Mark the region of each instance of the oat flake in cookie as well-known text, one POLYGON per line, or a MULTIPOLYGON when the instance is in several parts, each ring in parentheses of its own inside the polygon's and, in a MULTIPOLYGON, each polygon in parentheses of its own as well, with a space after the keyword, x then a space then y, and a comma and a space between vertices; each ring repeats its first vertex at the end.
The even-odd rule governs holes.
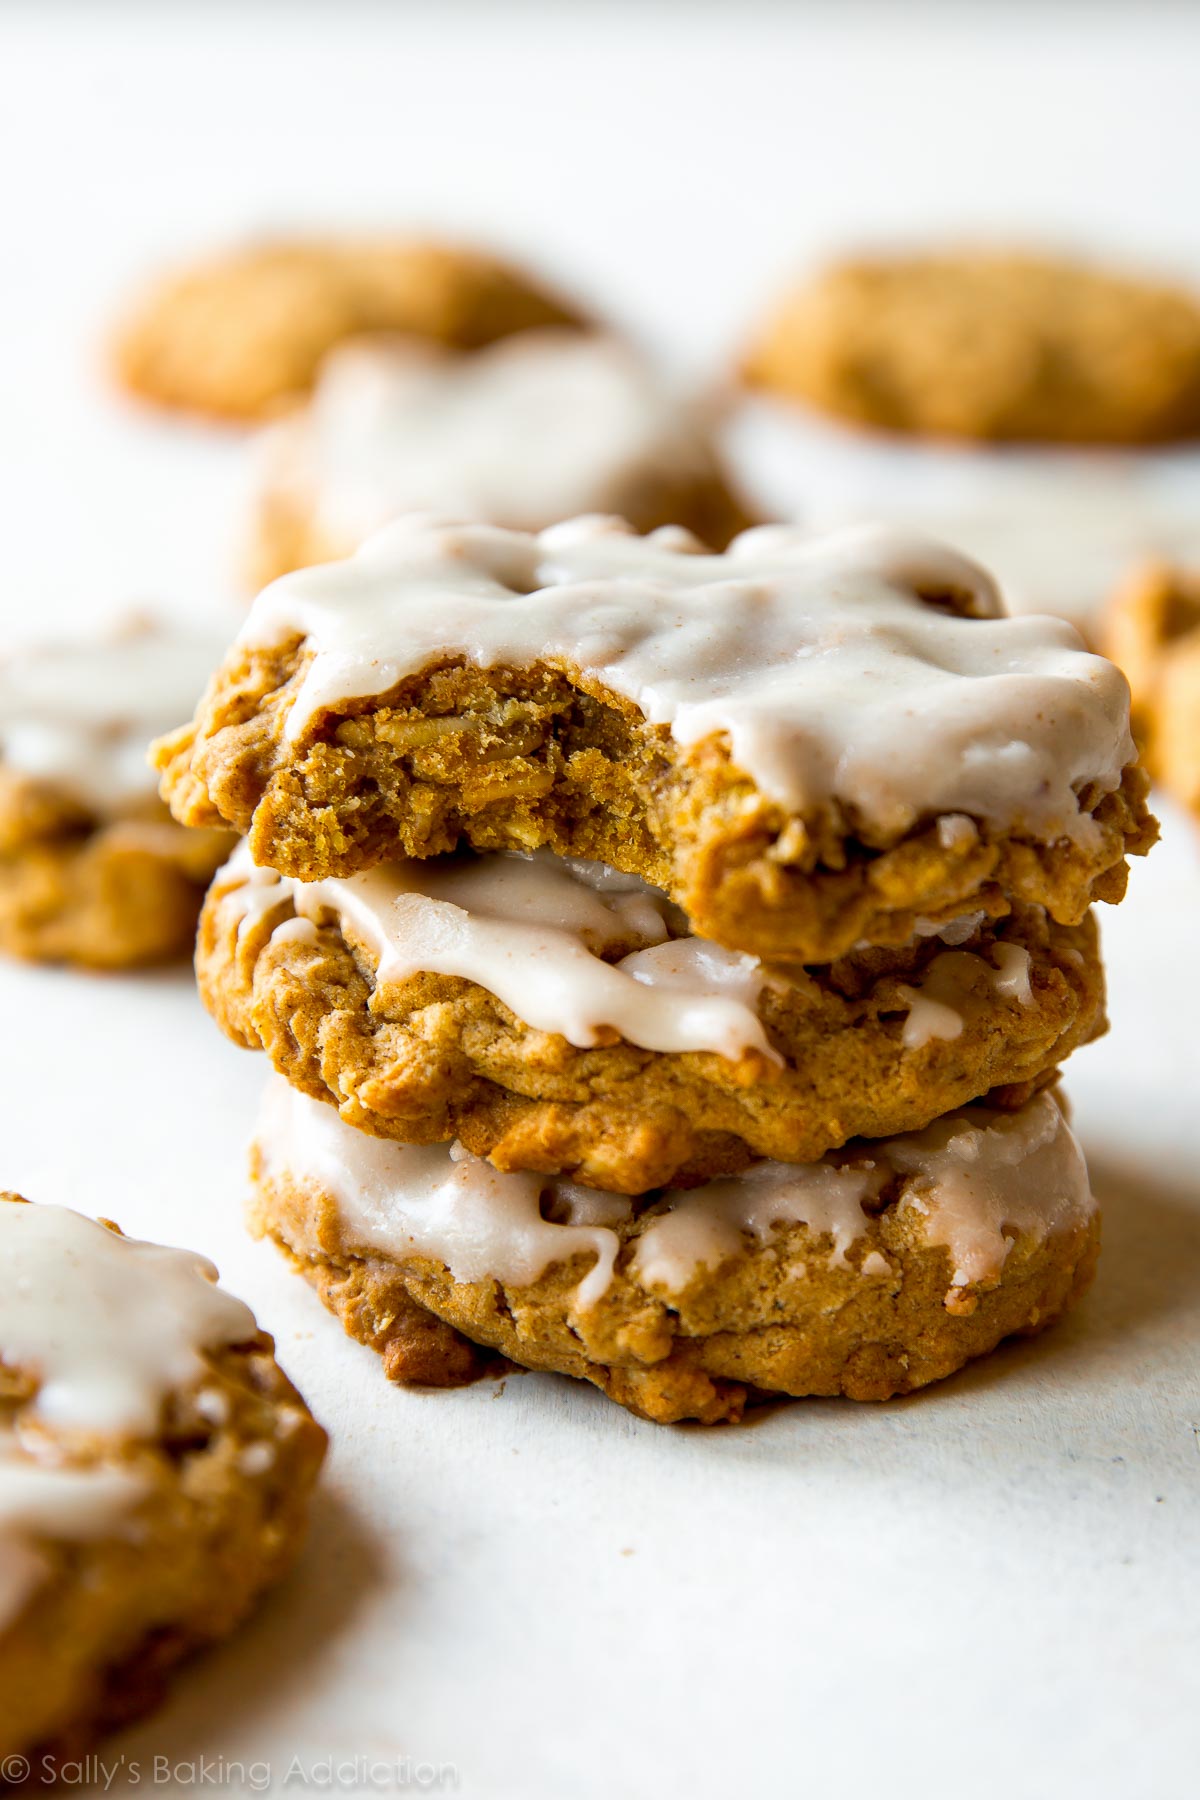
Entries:
POLYGON ((200 1256, 129 1239, 66 1208, 27 1205, 12 1194, 0 1196, 0 1757, 59 1758, 80 1753, 102 1732, 155 1702, 168 1668, 189 1651, 227 1635, 293 1560, 303 1537, 307 1499, 324 1453, 324 1435, 274 1360, 271 1343, 245 1305, 215 1285, 215 1270, 200 1256))
POLYGON ((400 855, 425 857, 468 843, 477 850, 545 848, 610 864, 664 888, 701 935, 754 955, 826 963, 861 943, 904 944, 922 919, 940 923, 977 909, 998 917, 1016 901, 1044 906, 1057 921, 1077 923, 1092 899, 1120 899, 1128 854, 1146 850, 1155 835, 1133 753, 1125 679, 1060 620, 1009 617, 985 572, 944 547, 865 528, 814 540, 789 527, 747 531, 720 557, 674 529, 639 538, 617 520, 579 519, 536 535, 410 517, 391 525, 345 562, 291 574, 262 592, 194 720, 157 747, 165 793, 180 821, 244 831, 257 861, 304 880, 349 874, 400 855))

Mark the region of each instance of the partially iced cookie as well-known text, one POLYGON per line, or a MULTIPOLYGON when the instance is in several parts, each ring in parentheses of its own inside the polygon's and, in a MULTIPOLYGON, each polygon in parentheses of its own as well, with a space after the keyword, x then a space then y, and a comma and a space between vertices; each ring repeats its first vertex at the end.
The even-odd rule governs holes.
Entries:
POLYGON ((1060 620, 1006 617, 996 588, 978 566, 940 546, 866 528, 816 540, 788 527, 746 531, 721 557, 678 530, 638 537, 618 520, 579 519, 535 535, 411 516, 384 530, 346 562, 294 573, 262 591, 192 724, 158 745, 165 794, 180 821, 246 832, 256 861, 303 880, 351 874, 400 855, 427 857, 467 844, 479 850, 547 848, 635 873, 665 890, 704 937, 757 956, 828 963, 860 943, 902 945, 920 926, 979 910, 998 917, 1018 901, 1045 907, 1059 922, 1079 922, 1092 900, 1122 897, 1128 854, 1145 851, 1155 837, 1130 734, 1126 681, 1060 620))
POLYGON ((997 926, 978 913, 919 937, 903 951, 858 953, 831 967, 776 968, 691 935, 678 909, 635 877, 551 856, 469 855, 382 866, 364 875, 305 884, 254 867, 243 844, 211 887, 198 935, 197 976, 206 1007, 237 1043, 266 1050, 274 1066, 302 1091, 335 1105, 348 1125, 407 1144, 456 1139, 501 1167, 567 1175, 592 1186, 630 1193, 727 1174, 762 1156, 807 1163, 848 1139, 922 1128, 943 1112, 994 1090, 994 1102, 1014 1107, 1047 1079, 1071 1050, 1103 1030, 1103 977, 1093 921, 1057 926, 1041 909, 1020 907, 997 926))
POLYGON ((722 465, 714 440, 714 418, 681 395, 626 344, 605 336, 560 330, 522 333, 484 350, 456 355, 410 339, 353 343, 332 352, 323 364, 309 405, 271 430, 265 442, 252 562, 260 583, 305 565, 342 558, 401 512, 423 510, 532 531, 581 513, 620 513, 642 531, 677 522, 719 549, 750 521, 722 465))
POLYGON ((34 647, 0 659, 0 948, 18 957, 111 969, 151 963, 188 954, 205 886, 231 845, 227 831, 186 832, 174 823, 158 796, 147 756, 150 741, 201 694, 218 648, 215 639, 139 618, 103 637, 34 647))
POLYGON ((737 1419, 750 1399, 774 1395, 842 1394, 859 1400, 882 1400, 946 1376, 1008 1335, 1038 1331, 1054 1321, 1085 1290, 1095 1265, 1099 1221, 1082 1157, 1053 1097, 1043 1093, 1007 1115, 978 1107, 951 1114, 918 1135, 859 1145, 806 1166, 762 1162, 736 1177, 633 1200, 533 1174, 502 1173, 459 1148, 414 1148, 371 1139, 273 1077, 253 1154, 252 1225, 275 1241, 355 1336, 383 1354, 393 1379, 409 1379, 402 1338, 391 1322, 417 1307, 522 1365, 584 1377, 633 1411, 656 1421, 737 1419))
POLYGON ((294 1559, 303 1536, 307 1500, 324 1454, 325 1436, 274 1360, 271 1343, 244 1304, 215 1285, 215 1270, 199 1256, 133 1240, 63 1208, 34 1206, 6 1194, 0 1197, 0 1758, 27 1757, 35 1780, 52 1776, 56 1760, 86 1748, 100 1732, 153 1705, 169 1668, 192 1649, 226 1636, 294 1559))

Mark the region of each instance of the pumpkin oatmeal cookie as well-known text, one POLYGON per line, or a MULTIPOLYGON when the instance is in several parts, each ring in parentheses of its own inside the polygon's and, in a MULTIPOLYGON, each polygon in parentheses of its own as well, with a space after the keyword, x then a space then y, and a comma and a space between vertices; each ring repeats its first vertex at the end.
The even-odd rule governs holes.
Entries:
POLYGON ((103 1732, 154 1705, 169 1670, 188 1652, 228 1635, 293 1561, 303 1538, 307 1500, 324 1454, 325 1436, 275 1361, 272 1346, 246 1306, 215 1285, 215 1271, 201 1257, 132 1240, 63 1208, 26 1205, 12 1194, 0 1196, 0 1765, 26 1759, 33 1782, 50 1784, 62 1759, 79 1755, 103 1732))
POLYGON ((940 1114, 992 1091, 993 1103, 1016 1107, 1053 1074, 1060 1060, 1103 1029, 1103 979, 1094 924, 1058 926, 1040 909, 1020 907, 996 926, 977 913, 941 934, 919 938, 904 952, 860 952, 831 967, 768 966, 690 935, 676 908, 636 878, 552 857, 470 856, 386 866, 346 880, 301 884, 253 867, 244 844, 214 882, 202 916, 196 959, 201 996, 233 1041, 266 1051, 274 1067, 305 1093, 336 1106, 346 1124, 407 1144, 456 1139, 503 1170, 535 1170, 626 1194, 702 1181, 765 1157, 808 1163, 854 1136, 883 1136, 924 1127, 940 1114))
POLYGON ((947 549, 869 529, 812 540, 790 527, 761 527, 741 535, 721 557, 674 529, 639 538, 619 521, 577 520, 536 535, 411 517, 386 528, 346 562, 294 573, 263 591, 190 724, 161 742, 155 752, 174 817, 193 826, 229 825, 248 836, 255 860, 303 881, 351 874, 399 856, 428 857, 458 848, 552 851, 608 864, 666 890, 701 936, 763 958, 828 963, 860 944, 904 945, 918 928, 978 910, 999 917, 1019 901, 1076 924, 1094 899, 1120 900, 1128 854, 1145 852, 1155 837, 1128 723, 1128 686, 1116 668, 1086 651, 1072 626, 1046 617, 1009 618, 985 572, 947 549))
POLYGON ((760 331, 744 362, 750 384, 855 423, 893 431, 975 440, 1132 445, 1185 439, 1200 434, 1200 302, 1188 291, 1059 258, 992 251, 867 257, 838 264, 789 295, 760 331))
POLYGON ((148 291, 121 328, 114 349, 117 374, 128 391, 166 407, 239 421, 265 418, 310 389, 326 352, 348 338, 379 332, 407 334, 466 350, 530 328, 580 322, 572 308, 517 270, 484 253, 443 244, 398 238, 333 239, 266 242, 231 252, 163 279, 148 291))
POLYGON ((520 1365, 585 1378, 628 1409, 656 1422, 737 1420, 753 1398, 819 1394, 880 1401, 944 1377, 1014 1333, 1040 1332, 1075 1301, 1090 1281, 1098 1248, 1098 1218, 1082 1157, 1052 1095, 1042 1093, 1011 1114, 974 1108, 952 1114, 919 1135, 861 1144, 810 1165, 761 1164, 733 1178, 635 1200, 529 1174, 503 1174, 460 1149, 419 1148, 376 1141, 342 1123, 335 1112, 272 1078, 253 1156, 252 1228, 273 1240, 356 1337, 383 1354, 392 1379, 407 1380, 403 1334, 393 1338, 390 1320, 410 1302, 520 1365))

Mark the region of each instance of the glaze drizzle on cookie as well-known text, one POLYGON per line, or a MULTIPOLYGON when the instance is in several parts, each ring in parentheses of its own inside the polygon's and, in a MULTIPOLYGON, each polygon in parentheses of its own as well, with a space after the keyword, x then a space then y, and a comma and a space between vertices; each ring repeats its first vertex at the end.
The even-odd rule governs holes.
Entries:
POLYGON ((386 694, 404 678, 458 656, 479 667, 549 665, 562 668, 592 691, 625 697, 687 750, 720 738, 761 792, 802 815, 835 805, 884 832, 904 833, 925 817, 955 813, 1051 840, 1091 841, 1098 828, 1078 799, 1084 789, 1115 791, 1132 756, 1126 681, 1112 665, 1086 652, 1072 626, 1052 618, 1006 618, 998 591, 981 568, 942 546, 867 527, 815 540, 788 526, 747 531, 718 557, 673 527, 639 539, 618 520, 578 519, 533 535, 411 516, 378 533, 350 560, 286 576, 259 595, 239 641, 265 649, 302 637, 308 658, 290 703, 285 736, 301 740, 327 709, 386 694))
MULTIPOLYGON (((807 1166, 762 1162, 742 1175, 659 1196, 636 1237, 631 1266, 645 1287, 680 1294, 702 1269, 715 1270, 790 1224, 804 1224, 831 1265, 849 1267, 847 1253, 870 1235, 868 1209, 899 1181, 899 1195, 888 1202, 926 1245, 945 1247, 952 1268, 946 1308, 959 1309, 964 1289, 997 1281, 1018 1235, 1041 1241, 1084 1224, 1095 1210, 1081 1153, 1053 1097, 1042 1094, 1011 1115, 973 1107, 949 1115, 919 1134, 860 1145, 807 1166)), ((271 1076, 256 1138, 260 1175, 313 1185, 336 1202, 339 1239, 347 1250, 435 1258, 460 1282, 494 1279, 517 1286, 534 1282, 553 1265, 587 1252, 595 1259, 573 1295, 578 1312, 597 1304, 608 1290, 622 1245, 615 1227, 635 1217, 635 1202, 533 1174, 503 1174, 457 1147, 410 1147, 372 1139, 343 1124, 334 1109, 292 1090, 280 1076, 271 1076)), ((888 1257, 872 1244, 858 1265, 864 1279, 890 1276, 888 1257)))

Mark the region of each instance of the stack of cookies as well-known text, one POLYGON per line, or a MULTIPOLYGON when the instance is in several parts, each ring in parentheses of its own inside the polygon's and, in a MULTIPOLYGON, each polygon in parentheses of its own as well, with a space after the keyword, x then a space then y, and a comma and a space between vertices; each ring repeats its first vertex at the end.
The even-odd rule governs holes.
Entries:
POLYGON ((235 1042, 265 1050, 274 1070, 253 1155, 253 1217, 397 1380, 457 1383, 496 1356, 581 1377, 653 1420, 738 1418, 749 1400, 777 1393, 884 1399, 946 1375, 1010 1334, 1045 1327, 1084 1289, 1096 1258, 1097 1212, 1053 1083, 1064 1057, 1104 1029, 1103 979, 1090 903, 1123 897, 1127 858, 1153 843, 1123 677, 1058 620, 1009 617, 985 572, 947 549, 870 529, 815 540, 784 526, 746 531, 718 556, 676 527, 641 537, 615 519, 581 518, 537 534, 408 515, 346 560, 286 576, 262 592, 190 725, 158 745, 165 795, 181 823, 235 828, 244 840, 209 890, 196 959, 205 1004, 235 1042))

